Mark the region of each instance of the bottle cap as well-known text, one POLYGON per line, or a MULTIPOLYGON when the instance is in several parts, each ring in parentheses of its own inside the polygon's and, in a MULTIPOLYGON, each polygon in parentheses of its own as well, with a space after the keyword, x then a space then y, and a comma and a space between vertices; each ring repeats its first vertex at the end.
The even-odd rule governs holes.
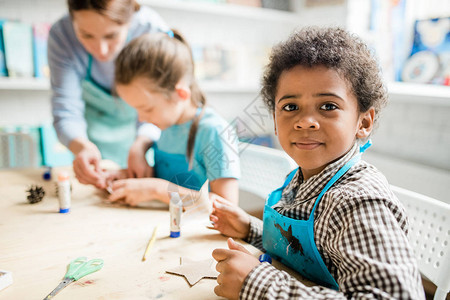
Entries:
POLYGON ((52 169, 51 167, 47 167, 45 172, 44 172, 42 176, 44 180, 49 181, 47 180, 51 180, 51 176, 52 178, 51 173, 52 169))
POLYGON ((66 171, 62 171, 58 173, 58 181, 64 181, 69 180, 69 173, 66 171))
POLYGON ((59 213, 66 213, 70 212, 70 208, 66 208, 65 209, 61 209, 60 208, 59 213))
POLYGON ((268 262, 270 265, 272 262, 272 258, 267 254, 265 253, 259 256, 259 261, 262 262, 268 262))
POLYGON ((172 238, 176 238, 180 237, 180 231, 170 231, 170 237, 172 238))

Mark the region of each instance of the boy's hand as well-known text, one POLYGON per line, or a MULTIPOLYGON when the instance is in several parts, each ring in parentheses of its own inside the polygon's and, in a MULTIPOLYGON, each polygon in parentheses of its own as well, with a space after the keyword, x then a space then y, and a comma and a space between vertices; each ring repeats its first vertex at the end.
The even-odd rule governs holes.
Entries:
POLYGON ((168 182, 164 180, 156 178, 142 178, 140 179, 126 179, 114 181, 112 184, 113 193, 109 196, 108 201, 114 202, 118 200, 123 199, 125 203, 131 206, 135 206, 140 203, 153 200, 162 200, 163 196, 164 190, 167 195, 168 187, 168 182))
POLYGON ((242 239, 247 237, 249 233, 250 227, 250 216, 246 212, 236 205, 225 199, 215 194, 210 193, 210 197, 213 202, 213 211, 211 215, 210 214, 210 219, 213 223, 213 227, 220 232, 225 235, 235 238, 240 238, 242 239))
POLYGON ((254 267, 260 263, 257 258, 251 255, 242 245, 238 244, 231 238, 228 238, 228 245, 229 249, 215 249, 212 254, 213 258, 217 261, 216 270, 220 273, 217 278, 218 287, 217 285, 214 290, 216 295, 230 299, 238 299, 241 288, 245 279, 254 267))

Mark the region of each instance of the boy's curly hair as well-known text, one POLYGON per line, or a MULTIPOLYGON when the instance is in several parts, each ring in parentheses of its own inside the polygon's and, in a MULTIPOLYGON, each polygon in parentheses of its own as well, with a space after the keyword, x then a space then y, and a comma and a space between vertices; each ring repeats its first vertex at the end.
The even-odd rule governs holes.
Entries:
POLYGON ((261 97, 272 114, 275 107, 275 97, 277 90, 279 77, 283 71, 288 70, 298 65, 307 67, 322 66, 335 70, 349 83, 349 87, 355 95, 358 101, 359 111, 364 112, 373 107, 375 108, 375 122, 378 118, 380 109, 387 103, 387 91, 382 81, 380 71, 375 59, 365 43, 355 36, 340 28, 330 28, 306 27, 294 33, 285 41, 275 46, 272 51, 269 62, 265 69, 262 81, 261 97))

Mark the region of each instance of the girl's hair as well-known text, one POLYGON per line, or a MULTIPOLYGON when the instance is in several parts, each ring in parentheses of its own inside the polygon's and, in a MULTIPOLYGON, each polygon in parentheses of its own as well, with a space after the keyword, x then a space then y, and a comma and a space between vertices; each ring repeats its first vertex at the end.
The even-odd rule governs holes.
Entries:
MULTIPOLYGON (((136 78, 146 78, 150 80, 152 84, 151 89, 168 95, 175 90, 176 85, 181 79, 186 80, 190 87, 191 93, 191 101, 198 107, 204 107, 206 103, 206 99, 199 87, 194 76, 194 64, 191 50, 187 42, 178 31, 174 30, 165 33, 157 33, 145 34, 133 40, 124 48, 116 59, 115 78, 116 84, 128 85, 136 78)), ((191 162, 196 133, 199 122, 203 114, 203 108, 201 113, 196 116, 191 126, 187 146, 187 155, 189 162, 191 162)))
POLYGON ((348 83, 351 90, 356 96, 360 112, 365 112, 374 106, 375 111, 375 122, 378 118, 380 109, 387 103, 387 91, 382 81, 380 70, 372 54, 366 45, 357 37, 340 28, 329 28, 307 27, 294 33, 285 41, 275 46, 271 54, 269 64, 266 66, 262 81, 261 95, 268 109, 273 113, 275 106, 275 96, 277 92, 278 82, 282 72, 299 65, 307 67, 324 66, 338 72, 348 83))
POLYGON ((140 9, 140 5, 134 0, 68 0, 68 6, 70 15, 73 17, 73 12, 84 10, 92 10, 99 14, 104 16, 117 23, 121 25, 128 23, 131 19, 134 13, 140 9))

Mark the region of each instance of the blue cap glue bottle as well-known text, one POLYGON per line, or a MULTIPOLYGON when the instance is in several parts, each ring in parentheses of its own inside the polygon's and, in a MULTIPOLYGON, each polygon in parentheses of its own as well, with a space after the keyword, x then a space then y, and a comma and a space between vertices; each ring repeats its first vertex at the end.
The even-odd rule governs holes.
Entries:
POLYGON ((178 193, 176 192, 172 192, 170 193, 171 197, 169 205, 170 219, 170 237, 175 238, 180 237, 180 227, 182 208, 182 201, 178 193))

